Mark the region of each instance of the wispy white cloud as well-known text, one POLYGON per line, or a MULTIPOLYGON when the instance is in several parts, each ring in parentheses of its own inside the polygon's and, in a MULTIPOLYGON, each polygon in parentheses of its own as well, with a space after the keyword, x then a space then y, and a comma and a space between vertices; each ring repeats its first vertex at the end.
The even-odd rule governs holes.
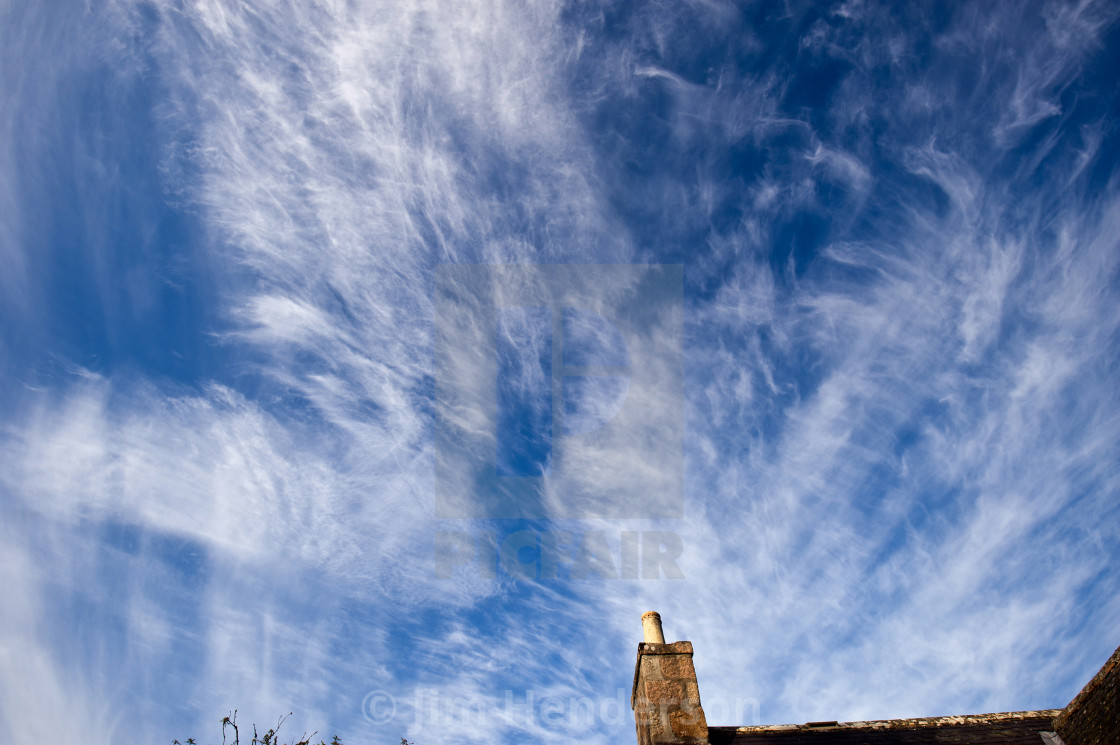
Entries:
MULTIPOLYGON (((86 372, 22 396, 2 435, 0 512, 28 531, 4 543, 5 580, 20 592, 0 613, 7 672, 1 681, 9 739, 119 740, 122 725, 162 738, 167 722, 206 728, 231 705, 262 719, 298 708, 294 730, 331 720, 361 736, 385 734, 360 718, 363 693, 389 685, 403 703, 428 697, 489 707, 478 721, 391 722, 412 738, 569 741, 572 730, 508 716, 504 693, 604 700, 628 684, 641 610, 662 610, 669 635, 694 640, 702 690, 734 723, 757 702, 764 721, 920 714, 1064 704, 1043 698, 1082 679, 1058 662, 1113 631, 1117 425, 1115 384, 1117 199, 1114 186, 1088 185, 1114 135, 1106 118, 1066 126, 1063 98, 1099 53, 1115 13, 1102 3, 1045 6, 1036 30, 1011 5, 962 11, 938 31, 855 2, 814 24, 796 3, 776 23, 779 50, 842 64, 835 84, 735 26, 742 11, 719 3, 633 11, 606 35, 607 11, 528 4, 269 2, 249 5, 199 0, 179 4, 119 2, 85 14, 75 58, 58 55, 39 83, 107 54, 123 80, 151 79, 164 191, 207 232, 197 260, 215 273, 216 323, 204 330, 228 352, 236 373, 189 388, 122 372, 86 372), (619 530, 671 529, 682 537, 685 580, 528 583, 433 571, 434 416, 492 441, 493 332, 468 313, 437 318, 433 292, 437 264, 662 261, 685 261, 685 318, 659 318, 631 338, 650 382, 628 388, 627 400, 665 431, 685 421, 685 520, 583 522, 573 528, 605 529, 617 556, 619 530), (475 398, 433 401, 439 333, 455 339, 446 361, 475 398), (159 711, 161 674, 180 677, 182 711, 159 711), (701 62, 690 57, 694 37, 735 49, 701 62), (85 600, 92 618, 90 635, 67 641, 85 600), (661 393, 679 379, 682 348, 685 406, 661 393), (140 700, 151 706, 125 725, 117 714, 140 700), (624 215, 640 201, 652 228, 624 215)), ((602 443, 568 449, 581 489, 637 501, 680 449, 673 438, 615 438, 613 464, 600 459, 602 443)), ((26 277, 22 198, 5 178, 0 200, 7 306, 44 308, 52 299, 26 277)), ((4 53, 47 61, 62 45, 14 23, 4 53)), ((93 247, 101 297, 114 295, 113 248, 108 237, 93 247)), ((601 711, 584 740, 630 742, 632 723, 603 722, 601 711)), ((49 109, 19 75, 3 100, 49 109)), ((600 311, 635 288, 603 281, 600 311)), ((18 172, 9 136, 0 169, 18 172)), ((613 403, 586 396, 588 411, 613 403)))
MULTIPOLYGON (((897 164, 938 186, 947 206, 898 193, 904 222, 873 241, 826 240, 820 251, 831 261, 793 279, 760 262, 736 261, 738 281, 723 284, 729 301, 698 306, 693 354, 706 385, 692 389, 691 403, 701 415, 690 450, 687 587, 652 587, 642 594, 695 643, 704 697, 757 697, 763 721, 880 717, 1063 705, 1095 668, 1088 659, 1079 674, 1061 673, 1062 693, 1054 699, 1055 660, 1073 649, 1069 629, 1082 627, 1082 595, 1114 558, 1114 532, 1096 527, 1114 519, 1116 398, 1108 360, 1117 323, 1111 310, 1115 193, 1083 201, 1084 157, 1059 156, 1054 183, 1077 184, 1066 194, 1029 181, 1034 169, 1020 170, 1011 183, 996 174, 992 158, 968 159, 970 125, 948 122, 941 137, 913 144, 894 155, 897 164)), ((760 251, 769 229, 712 242, 708 261, 760 251)), ((1118 609, 1109 601, 1090 622, 1108 634, 1118 609)), ((868 204, 874 207, 894 185, 880 181, 868 204)), ((780 210, 765 199, 750 206, 776 217, 780 210)), ((873 110, 877 103, 863 98, 847 104, 873 110)), ((1067 82, 1076 73, 1072 61, 1058 76, 1067 82)), ((1098 666, 1112 646, 1098 648, 1098 666)))

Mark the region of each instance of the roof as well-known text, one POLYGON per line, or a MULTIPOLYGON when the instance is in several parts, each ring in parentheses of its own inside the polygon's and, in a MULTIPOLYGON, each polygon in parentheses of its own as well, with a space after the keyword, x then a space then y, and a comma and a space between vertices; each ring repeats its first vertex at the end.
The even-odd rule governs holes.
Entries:
POLYGON ((1097 674, 1070 703, 1055 720, 1055 728, 1069 745, 1104 745, 1117 742, 1120 731, 1120 648, 1118 648, 1097 674))
POLYGON ((856 722, 817 722, 808 724, 737 727, 709 727, 710 745, 1045 745, 1040 733, 1053 731, 1053 720, 1061 710, 1044 710, 1007 713, 856 722))

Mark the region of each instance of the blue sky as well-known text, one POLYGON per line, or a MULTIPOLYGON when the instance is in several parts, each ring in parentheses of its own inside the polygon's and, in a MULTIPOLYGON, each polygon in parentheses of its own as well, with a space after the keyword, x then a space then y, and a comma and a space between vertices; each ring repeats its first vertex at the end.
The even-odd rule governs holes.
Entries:
POLYGON ((1119 9, 1107 2, 978 3, 472 2, 0 1, 0 585, 0 740, 13 743, 220 740, 218 720, 234 708, 259 725, 294 711, 284 731, 338 734, 347 742, 634 743, 628 696, 642 611, 660 610, 669 639, 691 639, 708 723, 741 725, 1063 707, 1120 642, 1120 356, 1119 9))

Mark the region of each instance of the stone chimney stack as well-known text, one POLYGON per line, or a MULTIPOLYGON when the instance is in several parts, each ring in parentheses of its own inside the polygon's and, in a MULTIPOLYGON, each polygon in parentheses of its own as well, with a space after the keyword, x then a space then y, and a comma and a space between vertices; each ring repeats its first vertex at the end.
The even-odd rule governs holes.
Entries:
POLYGON ((639 643, 631 700, 635 716, 638 745, 709 745, 707 721, 701 706, 696 676, 692 660, 693 650, 690 641, 681 641, 669 644, 665 643, 659 614, 651 611, 642 616, 645 641, 639 643))

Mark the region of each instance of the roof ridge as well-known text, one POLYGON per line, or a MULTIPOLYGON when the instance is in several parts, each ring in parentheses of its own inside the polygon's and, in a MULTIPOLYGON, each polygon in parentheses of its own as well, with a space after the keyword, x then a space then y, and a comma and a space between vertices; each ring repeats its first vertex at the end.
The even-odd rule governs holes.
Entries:
POLYGON ((1048 709, 947 716, 847 721, 823 726, 820 722, 801 724, 758 725, 746 726, 709 726, 713 730, 748 732, 759 732, 810 729, 880 729, 933 727, 953 725, 983 724, 1004 721, 1018 721, 1030 719, 1052 719, 1063 710, 1057 709, 1048 709))

